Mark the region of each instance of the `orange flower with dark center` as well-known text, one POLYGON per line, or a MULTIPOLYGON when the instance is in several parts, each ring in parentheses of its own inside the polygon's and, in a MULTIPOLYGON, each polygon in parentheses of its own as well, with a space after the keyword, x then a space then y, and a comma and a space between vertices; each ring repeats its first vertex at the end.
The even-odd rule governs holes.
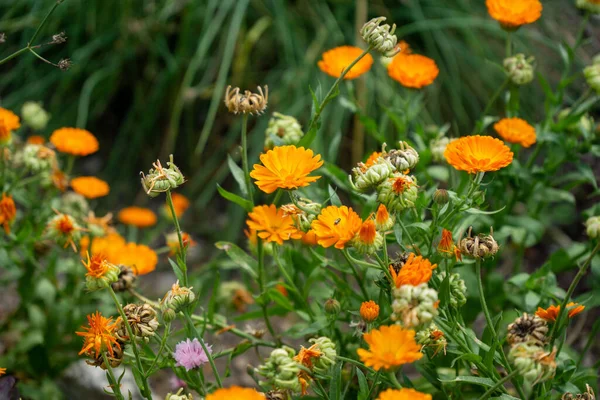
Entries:
POLYGON ((369 346, 369 350, 363 349, 358 349, 357 353, 360 359, 367 367, 371 367, 377 371, 382 369, 387 370, 392 370, 404 364, 411 363, 420 359, 423 355, 421 352, 421 346, 416 343, 415 338, 415 331, 411 330, 406 330, 398 325, 382 326, 378 329, 374 329, 363 335, 364 340, 369 346))
MULTIPOLYGON (((555 322, 558 317, 560 310, 561 306, 552 305, 546 309, 539 307, 538 308, 535 315, 549 322, 555 322)), ((571 302, 567 304, 568 317, 571 318, 580 313, 586 308, 584 306, 577 303, 571 302)))
POLYGON ((377 319, 379 315, 380 309, 379 305, 372 300, 361 303, 360 312, 361 318, 366 322, 372 322, 377 319))
POLYGON ((6 234, 10 234, 10 225, 14 220, 16 216, 16 206, 12 197, 3 193, 0 202, 0 223, 4 228, 6 234))
POLYGON ((374 243, 376 238, 376 234, 377 234, 375 222, 369 217, 366 221, 364 221, 358 233, 358 237, 361 242, 365 244, 370 245, 374 243))
POLYGON ((74 191, 89 199, 93 199, 105 196, 109 194, 110 188, 107 182, 92 176, 83 176, 72 179, 70 183, 74 191))
POLYGON ((27 138, 27 143, 30 144, 34 144, 43 145, 45 142, 45 138, 41 136, 37 135, 32 135, 27 138))
POLYGON ((395 178, 391 178, 392 184, 392 188, 393 192, 399 195, 403 193, 408 189, 409 189, 413 182, 407 178, 403 176, 399 176, 395 178))
POLYGON ((301 346, 301 350, 298 353, 293 359, 297 362, 310 369, 314 368, 313 367, 313 360, 321 357, 323 353, 319 349, 318 344, 314 344, 308 348, 301 346))
MULTIPOLYGON (((335 78, 339 78, 345 68, 346 68, 363 53, 363 50, 357 47, 351 46, 340 46, 327 51, 323 53, 322 58, 318 63, 318 67, 327 74, 335 78)), ((344 77, 345 80, 350 80, 355 79, 367 72, 371 69, 373 62, 373 57, 368 53, 350 69, 344 77)))
POLYGON ((77 128, 61 128, 53 132, 50 138, 50 142, 61 152, 68 154, 79 156, 86 156, 95 152, 98 151, 99 147, 98 141, 95 136, 86 130, 77 128))
POLYGON ((430 58, 421 55, 400 53, 393 58, 387 68, 389 76, 393 79, 397 81, 402 85, 408 88, 418 89, 432 84, 439 74, 439 69, 434 61, 430 58))
POLYGON ((272 193, 278 189, 285 189, 289 190, 307 186, 321 177, 319 176, 309 176, 309 174, 323 165, 320 154, 315 156, 312 150, 291 145, 287 146, 279 146, 268 151, 260 156, 260 160, 262 164, 255 164, 250 176, 256 180, 256 184, 264 193, 272 193))
POLYGON ((107 351, 112 356, 114 356, 113 345, 120 349, 121 347, 117 340, 115 333, 117 326, 117 321, 112 322, 112 318, 105 318, 98 310, 96 313, 87 316, 89 326, 81 326, 82 331, 75 332, 75 334, 84 338, 84 343, 79 355, 84 354, 84 353, 92 358, 96 358, 100 357, 102 353, 107 351))
POLYGON ((118 215, 118 218, 120 222, 126 225, 131 225, 135 226, 139 228, 146 228, 155 225, 157 221, 157 216, 151 209, 134 206, 130 206, 132 207, 127 207, 121 210, 118 215))
POLYGON ((543 6, 539 0, 486 0, 486 6, 491 17, 496 20, 505 28, 511 30, 515 29, 522 25, 536 22, 541 16, 543 6))
POLYGON ((87 263, 83 259, 81 261, 87 270, 86 276, 90 276, 97 279, 103 277, 110 268, 108 262, 102 254, 94 254, 91 258, 88 251, 87 254, 87 263))
POLYGON ((333 246, 338 249, 343 249, 346 243, 354 238, 354 237, 361 228, 362 224, 362 220, 359 215, 350 208, 346 206, 335 206, 331 205, 323 209, 318 217, 311 224, 312 229, 316 235, 318 244, 326 248, 333 246))
POLYGON ((417 286, 422 283, 426 283, 432 278, 432 272, 437 266, 437 264, 432 264, 429 260, 411 253, 411 254, 398 273, 390 264, 390 271, 395 287, 398 288, 404 285, 408 285, 417 286))
POLYGON ((20 128, 21 124, 20 123, 20 118, 16 114, 9 110, 0 107, 0 121, 4 121, 3 122, 4 127, 9 133, 20 128))
POLYGON ((482 172, 496 171, 509 165, 513 159, 513 154, 510 150, 501 140, 488 136, 473 135, 475 136, 466 136, 451 142, 447 145, 444 155, 448 163, 458 170, 466 171, 471 174, 482 172))
POLYGON ((505 118, 494 124, 494 128, 499 135, 506 141, 510 143, 515 143, 527 148, 534 144, 536 141, 536 133, 535 128, 522 119, 518 118, 505 118))
POLYGON ((302 233, 295 227, 294 222, 291 216, 284 216, 284 212, 274 205, 270 205, 263 205, 254 207, 253 211, 248 214, 249 218, 246 222, 249 228, 257 231, 258 236, 268 242, 274 242, 280 245, 285 241, 291 239, 301 239, 302 233))

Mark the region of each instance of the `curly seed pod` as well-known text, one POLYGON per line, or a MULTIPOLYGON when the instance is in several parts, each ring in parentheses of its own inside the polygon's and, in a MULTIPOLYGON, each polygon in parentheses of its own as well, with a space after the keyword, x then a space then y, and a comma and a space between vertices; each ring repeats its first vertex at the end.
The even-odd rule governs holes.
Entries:
POLYGON ((401 172, 415 167, 419 160, 419 156, 418 152, 405 141, 399 141, 397 149, 390 150, 390 151, 384 154, 384 159, 389 160, 396 169, 396 171, 401 172))
POLYGON ((471 236, 472 229, 469 227, 468 236, 462 239, 459 244, 459 248, 462 254, 476 258, 486 258, 494 256, 499 251, 499 246, 493 237, 493 233, 492 229, 489 235, 485 235, 481 234, 474 237, 471 236))
POLYGON ((137 280, 137 277, 129 266, 123 265, 118 265, 120 270, 117 282, 112 283, 112 289, 116 292, 121 292, 125 291, 134 287, 137 280))
POLYGON ((372 19, 363 25, 360 32, 363 39, 375 50, 381 53, 386 57, 392 57, 400 52, 401 48, 397 48, 397 38, 394 34, 396 27, 394 23, 391 28, 388 24, 380 24, 387 19, 384 17, 378 17, 372 19))
POLYGON ((137 305, 135 304, 128 304, 123 309, 132 330, 132 332, 135 336, 144 338, 145 337, 153 336, 159 325, 156 315, 156 311, 148 304, 137 305))
POLYGON ((586 392, 584 393, 579 394, 565 393, 561 398, 561 400, 596 400, 596 398, 593 389, 588 385, 590 384, 586 384, 586 392))
POLYGON ((546 336, 548 332, 548 329, 546 321, 534 315, 530 315, 525 313, 508 326, 507 341, 511 346, 517 343, 532 342, 540 346, 544 346, 548 340, 546 336))
POLYGON ((233 88, 229 85, 226 90, 224 102, 230 112, 236 113, 253 114, 260 114, 264 112, 268 103, 268 86, 264 85, 264 90, 259 86, 257 89, 259 93, 254 93, 247 90, 241 95, 239 87, 233 88))

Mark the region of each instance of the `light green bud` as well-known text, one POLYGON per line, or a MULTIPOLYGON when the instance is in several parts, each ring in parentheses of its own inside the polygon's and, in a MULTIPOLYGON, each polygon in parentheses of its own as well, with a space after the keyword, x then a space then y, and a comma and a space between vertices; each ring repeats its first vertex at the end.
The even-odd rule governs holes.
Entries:
POLYGON ((50 118, 50 115, 45 111, 40 103, 36 102, 28 101, 23 104, 21 111, 23 122, 34 130, 41 130, 45 129, 50 118))
POLYGON ((439 137, 430 141, 429 143, 429 147, 432 154, 432 157, 435 162, 445 162, 446 160, 444 156, 444 153, 448 144, 457 139, 455 138, 450 138, 443 136, 444 137, 439 137))
POLYGON ((57 164, 56 155, 54 151, 44 145, 34 144, 26 144, 20 152, 16 153, 15 158, 15 162, 18 166, 22 166, 28 171, 34 173, 51 173, 57 164))
POLYGON ((397 149, 393 149, 386 153, 385 150, 385 143, 384 146, 384 153, 383 158, 390 161, 392 165, 393 165, 397 172, 403 172, 407 170, 412 169, 415 167, 419 160, 419 156, 418 152, 405 141, 399 141, 397 149))
POLYGON ((405 285, 393 289, 392 315, 391 319, 406 328, 413 328, 428 324, 439 314, 436 305, 438 299, 438 295, 437 291, 428 287, 425 282, 417 286, 405 285))
POLYGON ((254 371, 266 378, 266 382, 261 382, 261 385, 272 386, 278 389, 288 389, 296 393, 301 393, 301 385, 297 375, 300 371, 300 366, 293 358, 295 355, 295 350, 286 346, 282 346, 284 347, 273 350, 268 358, 254 371))
POLYGON ((513 56, 506 58, 503 63, 506 74, 515 85, 522 85, 532 82, 534 75, 534 68, 533 63, 535 58, 531 56, 526 58, 524 54, 517 54, 513 56))
POLYGON ((388 179, 383 182, 377 187, 378 201, 384 204, 391 213, 399 212, 405 209, 414 207, 418 196, 418 190, 416 178, 413 176, 405 175, 399 172, 396 172, 388 179))
POLYGON ((600 14, 600 3, 590 0, 576 0, 576 6, 581 9, 586 10, 592 13, 595 13, 600 14))
POLYGON ((387 19, 384 17, 378 17, 372 19, 363 25, 360 32, 362 38, 372 49, 381 53, 387 57, 392 57, 397 54, 400 50, 397 46, 397 38, 394 34, 396 27, 394 23, 391 28, 388 24, 380 24, 387 19))
POLYGON ((596 239, 600 237, 600 216, 594 216, 589 218, 588 218, 586 222, 585 223, 586 228, 586 232, 589 238, 594 239, 596 239))
POLYGON ((147 175, 142 174, 141 182, 144 190, 150 197, 155 197, 163 193, 176 188, 185 182, 185 178, 177 166, 173 163, 173 155, 170 155, 170 161, 167 162, 168 168, 163 168, 159 159, 153 165, 154 168, 150 169, 147 175))
POLYGON ((165 310, 170 308, 176 312, 180 310, 184 307, 194 302, 195 298, 195 295, 192 290, 192 287, 188 288, 179 285, 179 281, 178 280, 166 294, 160 302, 164 317, 165 310))
POLYGON ((310 339, 309 342, 318 345, 318 350, 322 352, 322 354, 314 363, 313 369, 316 373, 327 376, 329 371, 331 367, 335 364, 337 356, 336 345, 330 338, 322 336, 324 337, 314 338, 310 339))
POLYGON ((388 161, 380 157, 376 163, 368 167, 363 163, 359 163, 358 166, 352 169, 353 177, 349 175, 350 186, 356 191, 363 193, 370 191, 389 177, 395 170, 394 166, 388 161))
POLYGON ((555 360, 555 351, 550 353, 537 345, 529 342, 521 342, 512 346, 508 355, 508 359, 510 360, 526 382, 532 385, 551 379, 555 374, 557 366, 555 360))
POLYGON ((302 128, 296 118, 276 112, 274 112, 272 117, 269 121, 267 129, 265 133, 265 149, 271 149, 277 146, 290 145, 296 145, 304 135, 302 128))
POLYGON ((584 74, 587 82, 590 87, 598 93, 600 93, 600 55, 596 55, 593 60, 595 62, 591 65, 584 68, 584 74))

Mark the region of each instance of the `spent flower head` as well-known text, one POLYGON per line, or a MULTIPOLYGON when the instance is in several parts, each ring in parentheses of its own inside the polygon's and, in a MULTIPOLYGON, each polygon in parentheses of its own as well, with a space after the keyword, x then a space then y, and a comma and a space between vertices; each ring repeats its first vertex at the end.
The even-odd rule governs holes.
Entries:
POLYGON ((155 197, 170 190, 174 190, 185 182, 185 179, 179 168, 173 163, 173 155, 171 154, 167 163, 168 168, 164 168, 159 159, 153 164, 153 168, 150 169, 147 175, 140 171, 142 186, 145 192, 151 197, 155 197))
POLYGON ((391 28, 389 24, 381 24, 387 19, 384 17, 376 17, 365 23, 361 29, 360 33, 363 39, 373 49, 381 53, 386 57, 392 57, 399 53, 402 50, 397 46, 398 40, 394 34, 396 27, 394 23, 391 28))
POLYGON ((260 114, 264 112, 267 107, 268 101, 268 86, 264 85, 264 91, 259 85, 257 88, 258 93, 254 93, 247 90, 242 94, 237 86, 233 90, 231 86, 227 87, 224 101, 229 111, 235 114, 239 113, 248 114, 260 114))

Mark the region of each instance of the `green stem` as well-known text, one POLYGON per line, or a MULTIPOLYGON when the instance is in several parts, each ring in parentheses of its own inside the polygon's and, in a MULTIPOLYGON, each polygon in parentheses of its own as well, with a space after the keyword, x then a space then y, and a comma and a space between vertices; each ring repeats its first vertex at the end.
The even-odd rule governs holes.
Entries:
POLYGON ((508 32, 507 34, 506 47, 506 58, 508 58, 512 56, 512 32, 508 32))
POLYGON ((284 277, 286 281, 291 287, 292 291, 296 294, 298 298, 302 300, 304 306, 310 317, 311 321, 315 322, 314 321, 314 314, 309 304, 307 299, 305 299, 295 282, 282 264, 278 252, 278 248, 276 247, 273 252, 274 259, 280 271, 284 277))
MULTIPOLYGON (((245 339, 256 345, 261 345, 267 347, 276 348, 277 344, 275 343, 257 339, 257 338, 247 333, 236 328, 231 328, 225 323, 219 323, 216 318, 213 323, 216 328, 223 329, 227 329, 227 332, 230 332, 241 338, 245 339)), ((207 321, 202 317, 197 315, 192 314, 191 317, 194 320, 204 323, 207 321)))
POLYGON ((492 393, 498 389, 505 383, 510 380, 517 375, 518 371, 514 369, 514 371, 507 375, 499 381, 493 386, 488 389, 479 399, 480 400, 486 400, 492 393))
POLYGON ((390 371, 388 375, 390 379, 394 386, 398 389, 402 389, 402 386, 397 379, 395 371, 390 371))
MULTIPOLYGON (((265 273, 264 268, 264 245, 262 239, 258 238, 257 242, 258 264, 258 279, 260 294, 262 296, 265 287, 264 278, 265 273)), ((261 307, 265 324, 267 328, 271 335, 276 341, 280 345, 281 341, 279 337, 276 333, 270 321, 268 314, 267 306, 264 302, 264 299, 261 299, 261 307)))
POLYGON ((510 78, 506 78, 504 81, 492 96, 489 100, 484 110, 481 115, 481 119, 477 122, 476 128, 476 132, 474 133, 480 133, 483 122, 483 119, 487 114, 508 83, 510 82, 510 78))
POLYGON ((246 185, 247 195, 248 199, 252 204, 254 206, 252 183, 249 170, 248 157, 247 132, 247 127, 248 115, 244 113, 243 115, 241 135, 242 159, 242 164, 246 185))
POLYGON ((417 247, 410 233, 406 227, 405 226, 399 214, 396 214, 396 219, 402 230, 407 236, 411 245, 413 249, 413 252, 417 253, 418 256, 420 252, 417 247))
POLYGON ((110 378, 111 387, 113 391, 114 396, 118 399, 120 400, 124 400, 124 397, 121 392, 120 389, 118 382, 115 377, 113 370, 106 355, 106 352, 102 352, 102 356, 106 370, 110 378))
POLYGON ((46 15, 38 27, 29 41, 27 47, 31 47, 43 27, 46 23, 50 16, 53 14, 56 9, 64 0, 57 0, 53 6, 46 15))
POLYGON ((164 332, 162 336, 158 352, 147 372, 146 378, 153 373, 153 370, 155 366, 158 361, 159 357, 166 345, 167 337, 169 336, 171 324, 170 323, 166 323, 164 332))
POLYGON ((174 222, 178 238, 179 244, 179 255, 180 261, 178 264, 182 272, 183 280, 183 285, 187 287, 188 281, 187 274, 186 251, 184 246, 181 228, 178 219, 174 206, 170 189, 166 193, 167 200, 170 210, 173 222, 174 222))
POLYGON ((183 313, 190 329, 198 340, 207 357, 215 378, 218 387, 221 388, 223 387, 222 383, 221 378, 214 362, 212 355, 206 346, 204 339, 200 336, 188 311, 184 309, 183 313))
POLYGON ((284 190, 280 189, 278 189, 272 202, 272 204, 277 205, 277 204, 280 200, 283 194, 284 190))
POLYGON ((343 249, 342 253, 347 261, 358 284, 365 301, 369 299, 369 296, 361 278, 360 277, 356 268, 348 253, 347 249, 343 249))
POLYGON ((28 47, 25 47, 15 52, 1 60, 0 61, 0 65, 1 65, 16 57, 25 52, 28 51, 28 47))

